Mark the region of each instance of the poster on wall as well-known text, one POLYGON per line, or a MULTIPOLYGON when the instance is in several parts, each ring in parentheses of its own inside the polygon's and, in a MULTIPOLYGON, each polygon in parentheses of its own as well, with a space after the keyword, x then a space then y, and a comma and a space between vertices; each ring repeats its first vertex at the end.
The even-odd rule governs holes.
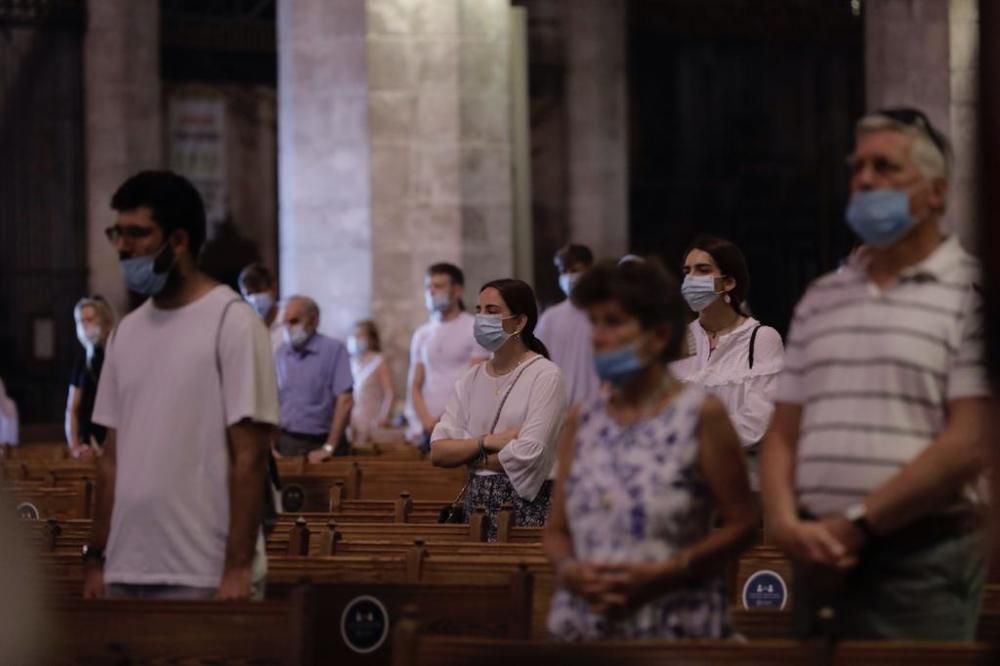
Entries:
POLYGON ((205 205, 209 229, 223 221, 226 216, 225 153, 225 104, 222 98, 203 98, 180 97, 170 99, 168 109, 168 144, 170 168, 192 181, 202 195, 205 205))

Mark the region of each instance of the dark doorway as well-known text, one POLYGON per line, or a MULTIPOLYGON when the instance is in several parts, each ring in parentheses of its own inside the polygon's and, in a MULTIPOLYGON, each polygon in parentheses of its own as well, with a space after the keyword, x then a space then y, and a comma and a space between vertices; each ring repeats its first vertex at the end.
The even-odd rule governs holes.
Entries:
POLYGON ((72 360, 80 348, 75 336, 72 313, 75 302, 85 294, 87 279, 85 260, 86 242, 84 179, 82 43, 85 17, 83 0, 57 3, 0 3, 0 156, 0 308, 0 376, 19 408, 21 424, 58 421, 63 413, 72 360))
POLYGON ((680 265, 685 247, 699 233, 719 234, 736 242, 748 256, 752 278, 750 301, 755 316, 785 332, 794 305, 811 279, 832 268, 848 253, 853 239, 841 220, 848 189, 844 158, 852 147, 854 120, 864 111, 863 22, 846 0, 782 0, 766 3, 750 0, 633 0, 630 5, 631 241, 634 251, 659 253, 672 268, 680 265))

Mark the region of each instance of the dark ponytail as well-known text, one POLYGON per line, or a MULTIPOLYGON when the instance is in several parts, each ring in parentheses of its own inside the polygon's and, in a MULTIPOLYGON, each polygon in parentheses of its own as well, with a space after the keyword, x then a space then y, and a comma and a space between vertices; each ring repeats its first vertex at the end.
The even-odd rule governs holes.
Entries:
POLYGON ((481 288, 480 293, 490 288, 496 289, 513 315, 523 315, 527 317, 527 322, 520 334, 522 341, 528 349, 548 359, 550 358, 548 350, 544 344, 533 334, 538 321, 538 308, 534 292, 528 284, 520 280, 514 279, 500 279, 489 282, 481 288))

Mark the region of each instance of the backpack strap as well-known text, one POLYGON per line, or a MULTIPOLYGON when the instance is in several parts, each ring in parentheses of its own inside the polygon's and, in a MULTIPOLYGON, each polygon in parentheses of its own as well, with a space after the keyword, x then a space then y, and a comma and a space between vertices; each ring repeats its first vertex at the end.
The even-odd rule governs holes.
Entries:
POLYGON ((762 326, 762 324, 758 324, 753 330, 751 336, 749 347, 749 353, 748 357, 749 363, 749 368, 752 369, 754 365, 755 343, 758 332, 762 326))

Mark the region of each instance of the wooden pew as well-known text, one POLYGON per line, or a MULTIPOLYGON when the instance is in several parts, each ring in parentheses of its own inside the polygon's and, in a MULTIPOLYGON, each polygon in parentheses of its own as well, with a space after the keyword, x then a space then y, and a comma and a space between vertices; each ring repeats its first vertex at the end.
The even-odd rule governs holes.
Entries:
POLYGON ((414 500, 446 503, 454 500, 467 481, 467 470, 461 468, 447 469, 434 467, 427 460, 384 460, 377 456, 351 456, 337 458, 318 464, 310 464, 303 458, 278 460, 278 470, 283 484, 290 478, 308 477, 312 479, 333 478, 346 478, 351 475, 358 475, 358 487, 355 493, 348 492, 344 499, 396 499, 401 491, 408 491, 414 500))
POLYGON ((51 461, 64 460, 68 458, 68 446, 63 442, 56 442, 22 443, 18 445, 0 445, 0 460, 35 461, 51 461))
POLYGON ((547 640, 509 641, 432 635, 420 629, 418 621, 419 609, 410 609, 407 617, 396 625, 393 635, 393 666, 464 666, 471 663, 480 666, 547 666, 551 664, 570 664, 576 666, 660 666, 667 664, 690 666, 714 666, 720 664, 747 666, 826 666, 830 661, 823 647, 792 641, 764 641, 749 643, 730 641, 636 641, 563 643, 547 640))
POLYGON ((53 664, 79 664, 190 663, 238 663, 297 665, 314 663, 312 648, 315 617, 307 590, 299 590, 286 599, 262 602, 194 602, 135 600, 83 600, 63 599, 55 607, 54 619, 57 627, 53 664))
MULTIPOLYGON (((321 619, 322 627, 316 632, 315 655, 317 664, 390 664, 391 641, 379 642, 379 635, 371 636, 372 628, 365 625, 365 621, 381 625, 379 611, 384 611, 389 630, 400 620, 404 606, 419 602, 424 610, 421 618, 428 633, 483 637, 528 638, 532 593, 531 576, 522 570, 503 580, 480 581, 414 582, 358 582, 310 585, 316 616, 321 619), (359 597, 372 597, 382 606, 374 608, 376 617, 352 618, 346 613, 359 597), (354 652, 344 637, 355 635, 347 626, 352 619, 361 623, 361 644, 354 647, 373 650, 365 655, 354 652)), ((268 587, 268 598, 281 598, 290 591, 286 585, 271 583, 268 587)), ((363 602, 362 608, 373 608, 363 602)))
POLYGON ((417 540, 440 542, 467 541, 486 542, 486 526, 481 513, 473 516, 469 524, 420 524, 398 523, 340 523, 334 520, 312 524, 303 518, 296 518, 294 523, 282 516, 268 540, 268 549, 270 553, 284 552, 290 555, 304 556, 313 555, 326 555, 335 551, 334 543, 339 540, 366 541, 395 541, 411 545, 417 540))
POLYGON ((18 508, 19 515, 23 518, 31 520, 45 520, 52 518, 63 520, 86 519, 90 517, 93 503, 93 483, 89 481, 78 481, 57 486, 40 485, 30 482, 16 482, 12 487, 11 493, 18 508))
POLYGON ((846 641, 837 644, 833 661, 833 666, 855 666, 860 665, 883 666, 895 666, 899 665, 912 666, 996 666, 1000 661, 1000 647, 983 643, 968 643, 879 641, 863 642, 846 641))

